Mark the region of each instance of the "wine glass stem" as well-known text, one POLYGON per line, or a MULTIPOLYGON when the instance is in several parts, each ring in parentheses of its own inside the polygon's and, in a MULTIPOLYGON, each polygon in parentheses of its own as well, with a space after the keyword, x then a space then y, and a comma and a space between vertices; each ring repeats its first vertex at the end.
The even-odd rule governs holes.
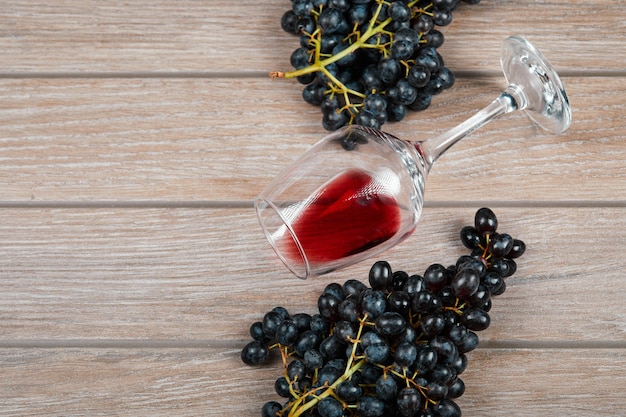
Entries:
POLYGON ((526 107, 526 98, 521 88, 515 85, 510 85, 504 92, 486 107, 465 121, 455 127, 444 133, 417 144, 420 151, 426 162, 426 167, 429 170, 437 159, 448 149, 453 145, 482 126, 502 115, 526 107))

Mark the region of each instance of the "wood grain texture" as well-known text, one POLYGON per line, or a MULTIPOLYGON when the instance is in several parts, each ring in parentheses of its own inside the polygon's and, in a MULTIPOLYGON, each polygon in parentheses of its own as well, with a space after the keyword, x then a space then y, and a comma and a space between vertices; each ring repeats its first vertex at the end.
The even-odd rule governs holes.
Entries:
MULTIPOLYGON (((301 101, 301 86, 294 81, 262 79, 85 79, 0 80, 0 95, 5 98, 0 107, 0 184, 4 201, 122 201, 127 200, 178 201, 250 201, 282 169, 328 132, 322 130, 320 110, 301 101)), ((427 183, 427 201, 507 200, 512 201, 624 201, 626 190, 625 105, 622 92, 626 87, 626 78, 600 77, 576 77, 564 79, 573 105, 574 123, 567 133, 556 136, 540 131, 521 111, 495 121, 454 146, 435 164, 427 183)), ((389 132, 404 139, 423 140, 453 127, 493 100, 505 85, 503 76, 482 78, 461 78, 454 88, 435 98, 433 106, 424 112, 412 112, 405 121, 384 125, 389 132)))
MULTIPOLYGON (((240 363, 239 351, 248 338, 248 326, 278 304, 294 312, 315 312, 317 295, 329 283, 367 277, 370 261, 307 282, 293 278, 277 260, 259 230, 250 200, 286 165, 324 135, 319 110, 304 103, 297 82, 267 79, 267 71, 289 69, 289 55, 299 42, 279 29, 280 16, 289 6, 288 0, 54 1, 0 0, 0 399, 0 416, 256 416, 265 401, 276 399, 272 385, 281 372, 274 366, 251 368, 240 363)), ((491 328, 481 333, 481 347, 470 354, 469 369, 462 375, 468 389, 459 402, 466 416, 539 416, 616 417, 625 414, 626 329, 624 263, 626 219, 626 100, 626 10, 621 0, 484 0, 476 6, 461 5, 444 31, 446 42, 439 51, 458 77, 454 88, 437 97, 430 109, 384 127, 391 133, 406 139, 425 139, 454 126, 491 101, 505 87, 498 65, 501 41, 508 35, 525 35, 545 53, 563 76, 575 118, 569 132, 557 137, 540 132, 522 113, 504 116, 460 143, 443 155, 429 175, 424 213, 414 236, 381 256, 396 268, 419 273, 432 262, 451 263, 463 252, 457 232, 472 221, 474 210, 488 204, 498 213, 501 229, 525 240, 529 246, 504 294, 494 300, 491 328)))
MULTIPOLYGON (((357 278, 367 283, 367 272, 373 260, 331 275, 305 281, 294 279, 268 248, 251 209, 30 209, 17 213, 10 209, 0 210, 1 270, 0 317, 4 339, 45 340, 151 339, 180 340, 246 340, 249 325, 277 304, 294 312, 316 313, 317 297, 328 283, 357 278)), ((626 281, 619 278, 626 239, 612 232, 626 229, 623 209, 594 209, 496 208, 503 229, 525 240, 528 246, 515 277, 508 280, 508 292, 494 300, 492 327, 482 335, 484 340, 522 345, 526 342, 584 344, 588 342, 608 346, 615 342, 626 343, 626 315, 621 307, 626 281), (594 260, 581 270, 581 260, 594 260), (594 241, 592 246, 579 244, 585 241, 594 241)), ((452 209, 428 207, 413 237, 382 255, 394 268, 421 274, 432 263, 451 264, 466 251, 457 239, 461 227, 472 222, 474 207, 452 209)))
MULTIPOLYGON (((0 44, 4 59, 0 73, 11 74, 55 73, 60 74, 99 73, 222 73, 237 74, 289 70, 289 54, 299 46, 297 38, 282 32, 279 23, 280 16, 289 8, 288 0, 272 1, 185 0, 174 2, 159 0, 148 3, 116 0, 103 3, 96 0, 57 2, 53 3, 3 0, 0 4, 0 44)), ((577 72, 610 70, 623 73, 626 60, 620 55, 598 53, 598 47, 605 51, 623 51, 626 34, 623 26, 621 2, 615 0, 585 1, 548 0, 544 1, 486 0, 475 6, 462 5, 455 13, 452 24, 441 29, 447 39, 443 48, 447 64, 454 69, 481 71, 497 69, 501 42, 509 35, 525 35, 546 51, 560 70, 577 72)))

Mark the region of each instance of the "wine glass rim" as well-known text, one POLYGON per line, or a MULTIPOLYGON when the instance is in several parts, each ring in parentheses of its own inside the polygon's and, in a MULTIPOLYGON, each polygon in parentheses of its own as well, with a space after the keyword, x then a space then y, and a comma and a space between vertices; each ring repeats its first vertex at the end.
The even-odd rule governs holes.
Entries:
POLYGON ((294 231, 289 221, 283 215, 281 210, 272 202, 262 196, 259 196, 254 199, 254 205, 258 220, 267 240, 270 244, 276 254, 286 267, 297 277, 304 280, 308 278, 311 274, 311 268, 303 248, 294 231), (274 214, 281 220, 282 226, 286 228, 295 245, 302 260, 304 270, 302 271, 296 268, 294 264, 285 257, 276 245, 276 242, 264 221, 261 212, 266 209, 271 209, 274 214))

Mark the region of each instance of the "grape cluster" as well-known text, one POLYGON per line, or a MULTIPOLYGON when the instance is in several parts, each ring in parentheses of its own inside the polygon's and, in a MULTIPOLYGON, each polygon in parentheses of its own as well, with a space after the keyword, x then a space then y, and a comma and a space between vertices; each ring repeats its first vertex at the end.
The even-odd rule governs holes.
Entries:
POLYGON ((325 129, 332 131, 351 123, 379 128, 387 121, 401 121, 409 110, 425 110, 430 104, 433 96, 452 86, 455 80, 453 73, 446 67, 437 49, 444 41, 443 34, 435 27, 448 25, 452 19, 452 13, 462 1, 473 5, 481 0, 291 0, 292 9, 285 12, 281 19, 282 30, 300 36, 300 47, 291 54, 290 61, 295 70, 290 72, 271 72, 272 77, 295 78, 306 86, 302 92, 305 102, 321 107, 323 115, 322 123, 325 129))
POLYGON ((474 226, 463 227, 460 238, 471 254, 461 256, 454 265, 431 264, 422 275, 410 275, 403 271, 393 271, 389 263, 382 261, 375 262, 369 273, 369 286, 359 280, 351 279, 342 284, 334 283, 328 285, 318 299, 318 313, 311 315, 306 313, 290 314, 285 308, 277 307, 265 314, 262 320, 251 324, 250 331, 253 340, 242 349, 241 358, 245 364, 259 365, 270 361, 273 351, 279 352, 284 372, 275 382, 275 391, 285 401, 269 401, 262 406, 262 417, 286 417, 309 416, 332 417, 352 416, 365 417, 397 416, 404 417, 461 417, 461 410, 454 400, 464 394, 465 386, 460 376, 467 366, 467 354, 479 345, 477 333, 490 325, 491 298, 505 292, 505 279, 516 271, 516 259, 525 252, 525 243, 508 235, 496 232, 497 218, 489 208, 483 208, 476 213, 474 226))

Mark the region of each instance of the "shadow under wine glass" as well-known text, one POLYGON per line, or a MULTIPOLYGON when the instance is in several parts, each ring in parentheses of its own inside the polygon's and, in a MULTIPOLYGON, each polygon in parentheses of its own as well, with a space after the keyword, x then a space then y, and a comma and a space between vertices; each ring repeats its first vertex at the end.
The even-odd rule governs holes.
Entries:
POLYGON ((551 65, 532 44, 520 37, 508 37, 503 44, 501 58, 502 70, 509 85, 493 102, 464 122, 439 136, 426 140, 413 142, 399 139, 379 130, 353 125, 340 129, 321 140, 275 178, 255 200, 255 207, 262 229, 277 255, 296 276, 303 278, 326 273, 364 260, 390 248, 402 241, 414 231, 422 211, 425 180, 436 159, 458 141, 498 116, 517 110, 524 110, 536 124, 553 133, 563 133, 571 124, 571 109, 561 81, 551 65))

